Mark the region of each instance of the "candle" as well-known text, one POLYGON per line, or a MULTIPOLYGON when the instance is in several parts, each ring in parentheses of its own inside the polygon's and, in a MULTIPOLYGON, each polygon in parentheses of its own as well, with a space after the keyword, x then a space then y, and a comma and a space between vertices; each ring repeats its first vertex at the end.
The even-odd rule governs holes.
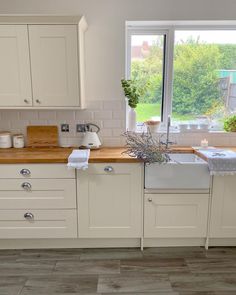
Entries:
POLYGON ((201 147, 208 147, 208 143, 207 139, 203 139, 202 141, 201 139, 201 147))

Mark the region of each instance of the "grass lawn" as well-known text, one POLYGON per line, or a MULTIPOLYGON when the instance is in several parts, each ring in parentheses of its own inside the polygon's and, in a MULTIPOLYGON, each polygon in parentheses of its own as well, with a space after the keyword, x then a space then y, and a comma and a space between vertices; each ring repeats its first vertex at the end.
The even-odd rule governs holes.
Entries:
MULTIPOLYGON (((137 106, 136 110, 137 114, 137 122, 143 122, 147 120, 151 119, 151 117, 160 117, 161 115, 161 104, 145 104, 139 103, 137 106)), ((194 118, 194 116, 188 115, 180 115, 173 112, 172 115, 172 116, 175 120, 180 121, 193 120, 194 118)))
POLYGON ((137 122, 143 122, 147 120, 151 119, 151 117, 161 116, 161 105, 159 104, 145 104, 139 103, 141 104, 138 104, 136 109, 137 115, 137 122))

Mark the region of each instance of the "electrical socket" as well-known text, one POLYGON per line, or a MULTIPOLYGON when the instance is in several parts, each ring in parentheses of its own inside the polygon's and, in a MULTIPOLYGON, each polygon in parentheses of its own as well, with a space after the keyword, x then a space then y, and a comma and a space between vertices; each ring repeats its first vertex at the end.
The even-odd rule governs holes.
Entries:
POLYGON ((65 124, 61 124, 61 132, 69 132, 69 124, 63 123, 65 124))
POLYGON ((76 131, 79 133, 83 133, 87 131, 88 129, 88 124, 76 124, 76 131))

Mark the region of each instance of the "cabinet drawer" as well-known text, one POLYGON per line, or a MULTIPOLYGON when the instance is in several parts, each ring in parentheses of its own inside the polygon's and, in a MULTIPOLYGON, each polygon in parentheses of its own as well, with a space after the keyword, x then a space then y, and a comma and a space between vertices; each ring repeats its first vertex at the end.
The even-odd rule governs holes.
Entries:
POLYGON ((89 165, 87 172, 89 174, 97 174, 95 175, 103 174, 107 175, 122 174, 128 174, 133 173, 134 169, 138 169, 137 168, 142 166, 142 164, 138 163, 127 164, 123 163, 120 164, 116 163, 101 163, 97 164, 93 164, 89 165))
POLYGON ((34 239, 41 238, 77 238, 77 217, 76 210, 42 210, 28 209, 26 210, 0 210, 0 239, 15 239, 30 238, 34 239), (27 213, 31 213, 34 217, 31 219, 27 219, 23 216, 27 213))
POLYGON ((0 167, 0 178, 4 179, 13 178, 19 178, 23 179, 32 178, 44 178, 48 179, 57 178, 75 178, 75 170, 68 170, 66 164, 1 164, 0 167))
POLYGON ((16 179, 0 179, 0 209, 21 209, 25 208, 48 209, 62 209, 60 208, 71 209, 76 208, 76 183, 75 179, 30 179, 26 180, 16 179))
POLYGON ((144 237, 149 238, 153 238, 157 237, 164 238, 173 238, 177 237, 182 238, 193 237, 191 238, 206 237, 207 224, 208 204, 209 197, 208 194, 145 194, 144 217, 144 237))

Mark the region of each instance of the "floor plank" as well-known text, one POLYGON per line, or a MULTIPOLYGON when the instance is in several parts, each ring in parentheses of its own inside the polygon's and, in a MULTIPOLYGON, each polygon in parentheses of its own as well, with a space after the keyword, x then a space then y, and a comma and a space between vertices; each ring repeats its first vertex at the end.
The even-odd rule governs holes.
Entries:
POLYGON ((207 251, 201 247, 171 247, 169 248, 147 248, 142 252, 138 249, 62 249, 18 250, 0 250, 0 295, 80 295, 107 295, 117 293, 121 295, 208 295, 236 295, 236 247, 219 247, 211 248, 207 251))

